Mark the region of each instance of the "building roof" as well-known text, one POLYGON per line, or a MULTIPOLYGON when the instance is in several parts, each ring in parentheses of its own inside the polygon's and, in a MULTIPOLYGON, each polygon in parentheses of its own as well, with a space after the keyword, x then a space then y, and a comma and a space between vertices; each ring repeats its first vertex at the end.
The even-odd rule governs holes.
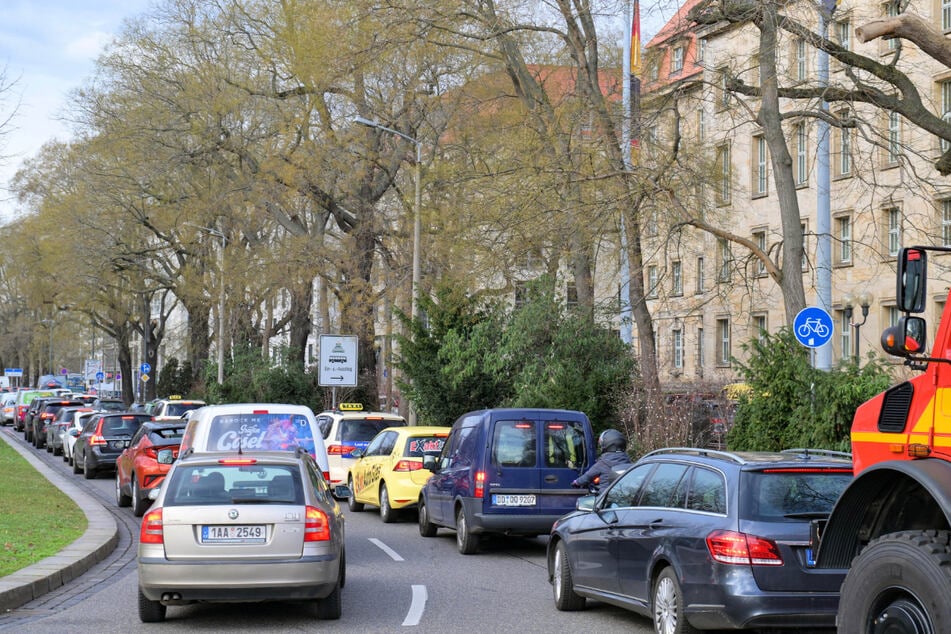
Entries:
POLYGON ((689 12, 703 0, 686 0, 676 13, 645 46, 647 63, 643 65, 644 73, 642 80, 645 91, 653 91, 702 73, 703 67, 698 57, 698 45, 695 30, 697 25, 688 18, 689 12), (682 66, 677 70, 672 65, 672 58, 676 49, 682 49, 682 66), (657 69, 656 76, 650 71, 657 69))

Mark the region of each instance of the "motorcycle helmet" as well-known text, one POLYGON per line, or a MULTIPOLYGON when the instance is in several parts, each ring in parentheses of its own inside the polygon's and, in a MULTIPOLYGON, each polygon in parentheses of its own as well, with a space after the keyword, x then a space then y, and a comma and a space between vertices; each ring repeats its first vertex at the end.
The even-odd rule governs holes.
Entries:
POLYGON ((626 451, 627 447, 627 439, 621 432, 615 429, 608 429, 601 433, 598 440, 598 448, 601 453, 608 451, 626 451))

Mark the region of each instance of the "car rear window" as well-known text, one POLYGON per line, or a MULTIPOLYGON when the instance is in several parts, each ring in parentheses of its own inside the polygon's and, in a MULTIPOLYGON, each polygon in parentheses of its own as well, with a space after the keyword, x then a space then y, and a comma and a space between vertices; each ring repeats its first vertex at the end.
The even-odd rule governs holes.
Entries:
POLYGON ((843 467, 834 469, 808 468, 781 468, 743 472, 743 478, 740 513, 743 517, 758 521, 794 521, 826 516, 832 509, 839 496, 852 480, 852 469, 843 467))
POLYGON ((405 421, 397 420, 371 419, 342 419, 340 422, 340 438, 342 442, 371 441, 379 432, 388 427, 399 427, 406 426, 405 421))
POLYGON ((315 447, 311 425, 307 417, 302 415, 276 412, 250 412, 215 416, 209 423, 208 450, 214 451, 263 450, 294 450, 300 446, 313 455, 315 447))
POLYGON ((173 428, 160 428, 151 430, 149 434, 150 438, 153 443, 161 443, 170 440, 181 439, 184 433, 185 425, 181 425, 173 428))
POLYGON ((180 416, 188 411, 196 409, 202 406, 202 404, 194 403, 173 403, 166 406, 165 416, 180 416))
POLYGON ((500 466, 521 467, 536 467, 536 438, 535 423, 531 421, 501 421, 496 421, 493 433, 492 454, 492 462, 500 466))
POLYGON ((143 422, 149 420, 148 416, 125 415, 127 416, 108 416, 103 418, 101 428, 101 434, 104 436, 117 436, 126 435, 131 436, 137 431, 143 422))
POLYGON ((408 439, 404 453, 404 457, 416 457, 421 458, 425 455, 439 455, 447 439, 448 434, 447 435, 431 436, 413 437, 408 439))
POLYGON ((302 505, 304 501, 299 469, 294 465, 252 464, 228 464, 179 466, 170 479, 164 505, 173 506, 228 504, 291 504, 302 505))

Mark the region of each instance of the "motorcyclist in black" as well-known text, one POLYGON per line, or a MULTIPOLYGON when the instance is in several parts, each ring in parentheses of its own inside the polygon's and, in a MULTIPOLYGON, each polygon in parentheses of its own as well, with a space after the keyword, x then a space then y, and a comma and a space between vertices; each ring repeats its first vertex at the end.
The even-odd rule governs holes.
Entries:
POLYGON ((607 487, 617 476, 616 467, 633 464, 626 451, 627 440, 623 433, 615 429, 608 429, 601 433, 598 440, 599 458, 587 471, 572 482, 572 486, 580 488, 596 486, 600 489, 607 487))

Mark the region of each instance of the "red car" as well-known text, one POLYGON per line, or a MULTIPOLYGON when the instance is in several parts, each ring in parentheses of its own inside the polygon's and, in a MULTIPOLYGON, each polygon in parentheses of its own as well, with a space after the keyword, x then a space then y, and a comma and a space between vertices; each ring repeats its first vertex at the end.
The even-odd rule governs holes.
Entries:
POLYGON ((178 456, 186 421, 152 421, 143 423, 132 438, 128 447, 122 451, 117 460, 115 485, 117 506, 121 507, 132 506, 133 515, 140 518, 151 503, 148 497, 149 490, 160 486, 174 459, 178 456), (170 449, 170 453, 161 451, 170 449))

